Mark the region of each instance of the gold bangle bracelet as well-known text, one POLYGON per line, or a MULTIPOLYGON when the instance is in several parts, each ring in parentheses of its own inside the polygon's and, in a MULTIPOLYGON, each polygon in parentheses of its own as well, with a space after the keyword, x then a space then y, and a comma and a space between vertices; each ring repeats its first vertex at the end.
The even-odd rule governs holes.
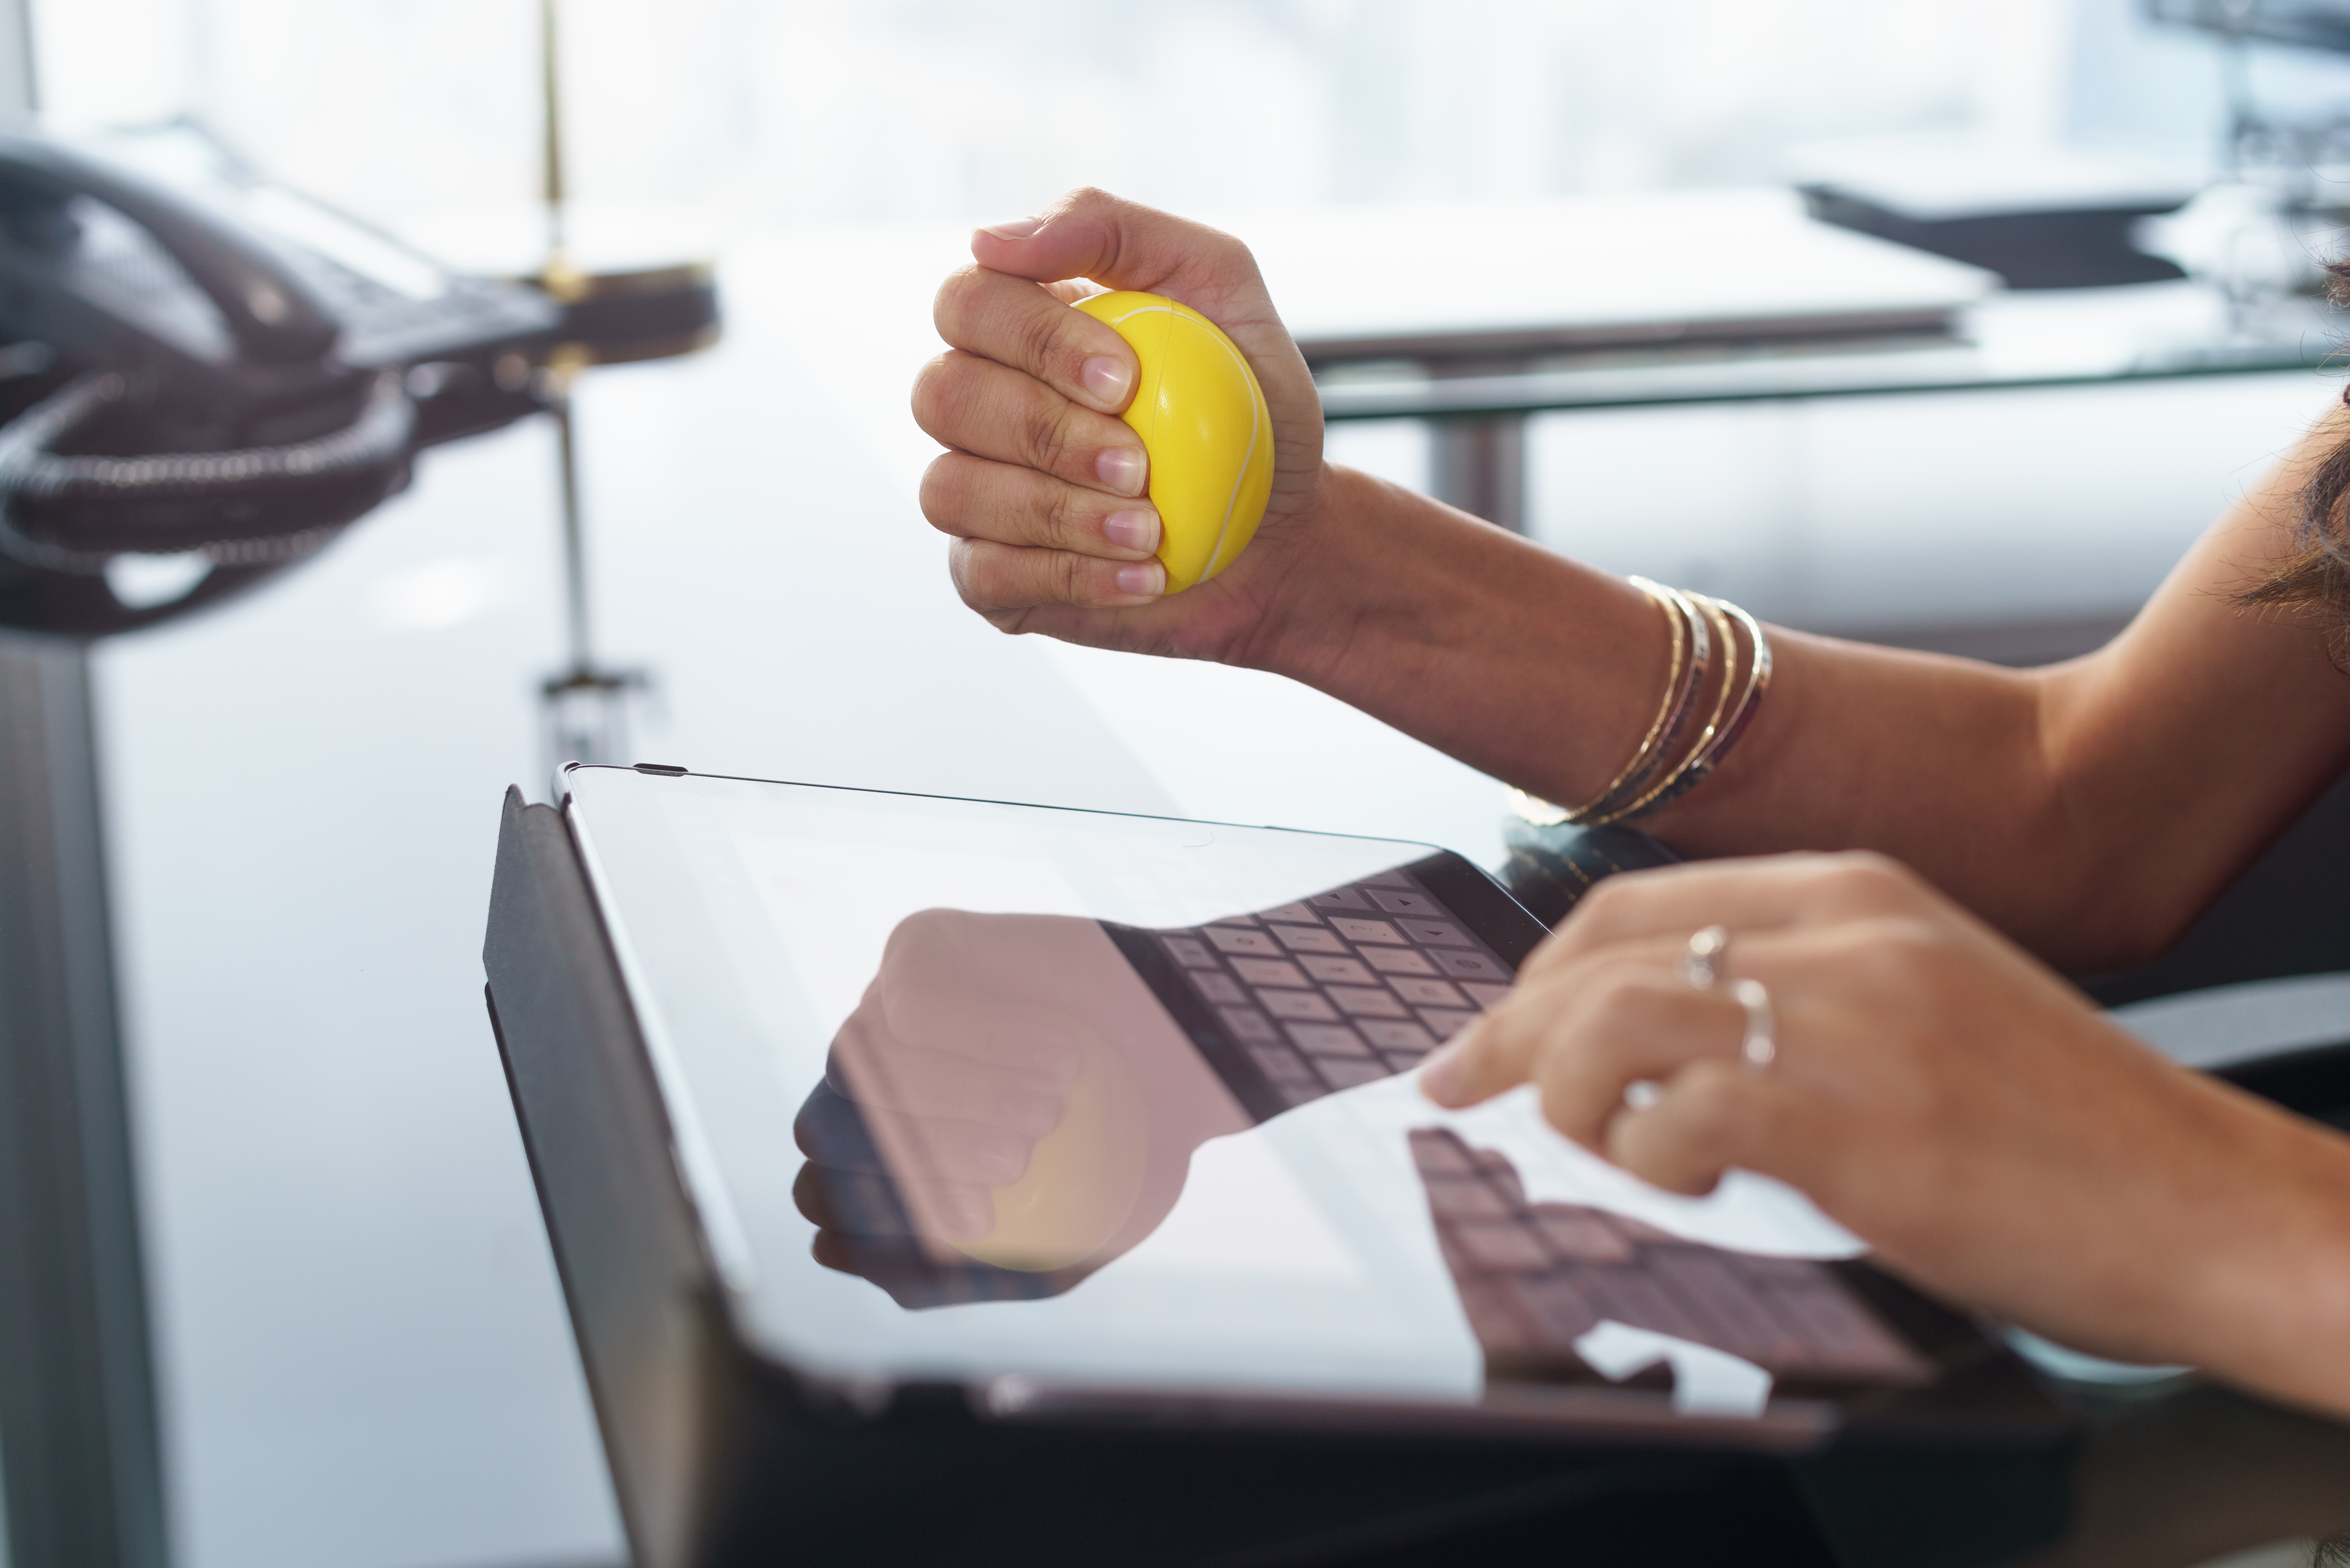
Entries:
POLYGON ((1671 711, 1664 724, 1607 793, 1588 805, 1568 815, 1565 820, 1574 826, 1595 825, 1617 818, 1625 802, 1641 797, 1659 774, 1681 753, 1685 730, 1709 681, 1713 661, 1713 637, 1706 616, 1680 591, 1639 576, 1630 579, 1644 590, 1659 594, 1686 628, 1691 651, 1684 675, 1674 691, 1671 711))
POLYGON ((1664 689, 1656 714, 1625 768, 1600 790, 1589 804, 1581 807, 1565 807, 1513 786, 1507 791, 1511 804, 1517 815, 1538 826, 1572 823, 1617 796, 1650 759, 1676 711, 1676 701, 1680 692, 1683 670, 1693 643, 1687 621, 1663 588, 1641 577, 1628 579, 1664 618, 1669 639, 1669 660, 1664 689))
POLYGON ((1741 737, 1757 711, 1770 684, 1773 666, 1768 638, 1758 620, 1742 607, 1713 598, 1711 602, 1734 618, 1744 629, 1752 649, 1747 680, 1735 711, 1719 736, 1695 758, 1679 781, 1644 809, 1655 810, 1703 782, 1741 737))
POLYGON ((1664 622, 1673 637, 1673 657, 1664 671, 1664 700, 1657 703, 1657 714, 1620 773, 1582 806, 1563 806, 1567 821, 1581 818, 1617 796, 1648 764, 1678 711, 1682 670, 1706 659, 1706 649, 1690 630, 1690 625, 1673 598, 1672 587, 1661 587, 1645 578, 1631 578, 1631 584, 1664 614, 1664 622))
POLYGON ((1588 819, 1591 826, 1623 820, 1653 809, 1679 791, 1685 779, 1700 760, 1711 754, 1731 708, 1732 692, 1739 680, 1739 649, 1730 617, 1719 602, 1700 594, 1689 594, 1686 599, 1702 607, 1723 647, 1721 677, 1708 720, 1677 765, 1644 793, 1602 817, 1588 819))
POLYGON ((1506 793, 1516 814, 1534 826, 1607 826, 1656 811, 1693 789, 1711 774, 1748 729, 1772 682, 1773 659, 1769 639, 1760 622, 1743 607, 1711 596, 1678 590, 1638 576, 1627 578, 1665 612, 1673 643, 1663 703, 1630 761, 1589 805, 1567 809, 1512 786, 1506 793), (1722 677, 1706 723, 1684 754, 1679 741, 1711 670, 1711 645, 1718 639, 1721 646, 1722 677), (1746 640, 1744 680, 1740 682, 1740 629, 1746 640), (1659 782, 1656 775, 1678 756, 1680 760, 1659 782))

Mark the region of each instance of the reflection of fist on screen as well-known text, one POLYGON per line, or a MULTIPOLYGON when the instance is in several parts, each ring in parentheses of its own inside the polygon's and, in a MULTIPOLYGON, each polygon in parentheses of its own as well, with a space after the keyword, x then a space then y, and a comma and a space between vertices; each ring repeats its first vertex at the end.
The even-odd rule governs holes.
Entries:
MULTIPOLYGON (((892 932, 879 971, 835 1040, 826 1084, 861 1112, 875 1164, 890 1179, 907 1227, 937 1262, 962 1255, 1004 1270, 1054 1272, 1106 1262, 1154 1228, 1180 1190, 1191 1147, 1247 1122, 1097 924, 1077 919, 922 910, 892 932)), ((800 1141, 821 1168, 857 1163, 829 1148, 805 1112, 800 1141)), ((837 1199, 816 1217, 828 1229, 886 1229, 884 1218, 845 1219, 837 1199)))

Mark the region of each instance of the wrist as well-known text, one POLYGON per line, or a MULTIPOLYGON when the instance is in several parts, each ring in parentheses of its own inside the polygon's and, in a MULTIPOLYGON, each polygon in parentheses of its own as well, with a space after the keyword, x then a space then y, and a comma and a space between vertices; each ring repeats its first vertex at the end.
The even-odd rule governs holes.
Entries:
POLYGON ((2217 1376, 2295 1402, 2350 1416, 2350 1140, 2302 1118, 2226 1089, 2243 1123, 2230 1199, 2223 1198, 2207 1211, 2208 1251, 2199 1258, 2179 1260, 2193 1280, 2178 1295, 2190 1303, 2190 1357, 2217 1376))
POLYGON ((1430 498, 1357 470, 1326 464, 1276 566, 1249 587, 1267 597, 1253 639, 1228 660, 1284 675, 1327 693, 1483 772, 1550 798, 1582 798, 1606 781, 1640 740, 1668 651, 1652 603, 1636 588, 1430 498))

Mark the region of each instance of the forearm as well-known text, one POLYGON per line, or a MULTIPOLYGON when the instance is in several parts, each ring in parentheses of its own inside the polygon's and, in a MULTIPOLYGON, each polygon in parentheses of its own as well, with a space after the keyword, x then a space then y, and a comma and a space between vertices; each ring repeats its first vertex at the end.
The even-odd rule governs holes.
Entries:
POLYGON ((2239 1122, 2229 1158, 2208 1172, 2200 1200, 2176 1228, 2175 1253, 2161 1269, 2165 1294, 2176 1303, 2181 1357, 2235 1382, 2342 1417, 2350 1415, 2350 1138, 2262 1103, 2242 1099, 2224 1112, 2239 1122))
MULTIPOLYGON (((2033 951, 2074 972, 2122 966, 2158 952, 2350 762, 2350 680, 2329 660, 2325 617, 2242 614, 2234 595, 2288 548, 2300 462, 2343 432, 2322 427, 2189 553, 2128 633, 2094 657, 2031 672, 1776 630, 1773 680, 1751 728, 1705 785, 1638 824, 1691 857, 1865 847, 1899 857, 2033 951)), ((1629 585, 1399 487, 1335 467, 1328 472, 1324 539, 1274 590, 1288 600, 1241 659, 1315 685, 1492 775, 1563 804, 1587 802, 1618 772, 1654 717, 1667 675, 1669 637, 1655 607, 1629 585)))
MULTIPOLYGON (((1389 484, 1334 469, 1332 517, 1347 547, 1315 563, 1314 581, 1295 591, 1312 600, 1278 624, 1311 629, 1252 652, 1257 661, 1326 691, 1489 774, 1558 802, 1587 801, 1624 765, 1655 713, 1667 675, 1669 639, 1655 606, 1630 586, 1389 484)), ((1773 632, 1773 681, 1751 729, 1706 785, 1638 824, 1691 856, 1867 846, 1899 857, 2003 928, 2046 950, 2063 942, 2039 914, 2064 848, 2047 830, 2052 794, 2040 743, 2041 678, 1973 663, 1773 632)))

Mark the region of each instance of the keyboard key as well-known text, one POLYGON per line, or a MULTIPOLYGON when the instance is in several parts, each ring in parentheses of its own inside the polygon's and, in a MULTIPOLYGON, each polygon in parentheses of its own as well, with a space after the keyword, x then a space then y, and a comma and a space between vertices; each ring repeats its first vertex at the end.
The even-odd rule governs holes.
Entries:
POLYGON ((1227 954, 1279 957, 1282 951, 1272 937, 1261 931, 1235 929, 1221 926, 1205 928, 1204 933, 1219 950, 1227 954))
POLYGON ((1471 1277, 1457 1280, 1463 1311, 1482 1348, 1490 1353, 1521 1353, 1542 1347, 1542 1337, 1532 1328, 1505 1281, 1471 1277))
POLYGON ((1430 955, 1444 972, 1458 977, 1508 981, 1510 975, 1496 961, 1473 951, 1449 950, 1430 950, 1430 955))
POLYGON ((1459 927, 1443 921, 1400 919, 1396 922, 1405 933, 1422 944, 1433 946, 1471 946, 1474 943, 1459 927))
POLYGON ((1374 1060, 1360 1061, 1344 1058, 1318 1057, 1315 1064, 1325 1078, 1338 1089, 1349 1088, 1381 1080, 1389 1075, 1387 1067, 1374 1060))
POLYGON ((1374 911, 1374 906, 1369 903, 1363 892, 1350 888, 1341 888, 1312 896, 1307 901, 1309 905, 1318 909, 1355 910, 1368 913, 1374 911))
POLYGON ((1243 1043, 1279 1044, 1282 1037, 1270 1020, 1252 1007, 1219 1007, 1217 1012, 1232 1034, 1243 1043))
POLYGON ((1392 1072, 1399 1074, 1408 1073, 1417 1068, 1428 1054, 1420 1051, 1382 1051, 1379 1055, 1392 1072))
POLYGON ((1375 968, 1388 974, 1417 976, 1431 976, 1437 972, 1427 955, 1409 948, 1367 948, 1362 950, 1364 959, 1375 968))
POLYGON ((1378 983, 1378 977, 1359 961, 1354 959, 1301 955, 1295 962, 1315 980, 1329 984, 1350 984, 1366 985, 1378 983))
POLYGON ((1405 889, 1409 889, 1415 886, 1400 870, 1391 870, 1360 878, 1359 885, 1366 887, 1383 887, 1405 889))
POLYGON ((1578 1277, 1555 1274, 1539 1276, 1504 1275, 1504 1290, 1535 1328, 1539 1346, 1563 1356, 1572 1355, 1574 1343, 1609 1314, 1596 1306, 1581 1289, 1578 1277))
POLYGON ((1577 1284, 1586 1298, 1606 1314, 1632 1327, 1646 1328, 1700 1344, 1707 1343, 1707 1328, 1661 1282, 1636 1266, 1596 1267, 1585 1265, 1575 1274, 1577 1284))
POLYGON ((1309 983, 1297 966, 1284 961, 1237 958, 1232 961, 1233 969, 1251 985, 1305 988, 1309 983))
POLYGON ((1277 1084, 1319 1082, 1305 1060, 1294 1051, 1279 1045, 1251 1045, 1248 1054, 1268 1077, 1277 1084))
POLYGON ((1473 1162, 1488 1182, 1507 1202, 1519 1208, 1525 1208, 1525 1197, 1513 1163, 1507 1157, 1495 1150, 1479 1148, 1472 1150, 1473 1162))
POLYGON ((1319 918, 1304 902, 1295 902, 1275 907, 1263 911, 1263 918, 1270 921, 1283 921, 1299 924, 1316 924, 1319 918))
POLYGON ((1327 1001, 1317 993, 1308 991, 1285 991, 1265 990, 1257 992, 1257 1001, 1268 1012, 1282 1019, 1315 1022, 1336 1022, 1339 1015, 1327 1001))
POLYGON ((1430 1180, 1427 1183, 1431 1210, 1441 1218, 1451 1220, 1509 1218, 1509 1210, 1501 1198, 1481 1180, 1430 1180))
POLYGON ((1470 1177, 1475 1175, 1475 1167, 1465 1147, 1455 1134, 1438 1129, 1419 1129, 1409 1133, 1409 1146, 1418 1169, 1423 1178, 1433 1180, 1451 1176, 1470 1177))
POLYGON ((1390 987, 1408 1002, 1417 1005, 1465 1008, 1471 1005, 1459 990, 1443 980, 1393 977, 1389 981, 1390 987))
POLYGON ((1358 943, 1401 945, 1407 940, 1393 927, 1383 920, 1345 918, 1333 916, 1330 923, 1348 940, 1358 943))
POLYGON ((1349 950, 1331 930, 1318 927, 1274 926, 1270 929, 1286 949, 1292 951, 1344 955, 1349 950))
POLYGON ((1629 1262, 1634 1252, 1627 1240, 1598 1212, 1547 1203, 1534 1209, 1534 1224, 1558 1256, 1565 1260, 1598 1263, 1629 1262))
POLYGON ((1750 1282, 1765 1287, 1801 1290, 1817 1288, 1825 1282, 1823 1266, 1813 1261, 1800 1258, 1748 1253, 1729 1254, 1740 1273, 1750 1282))
POLYGON ((1343 1024, 1293 1023, 1285 1026, 1289 1036, 1301 1049, 1319 1056, 1341 1056, 1368 1059, 1372 1054, 1353 1030, 1343 1024))
POLYGON ((1239 983, 1228 975, 1221 973, 1199 973, 1191 976, 1193 983, 1212 1002, 1230 1004, 1244 1004, 1249 1001, 1248 994, 1239 983))
POLYGON ((1858 1303, 1823 1274, 1821 1289, 1773 1293, 1772 1304, 1800 1334, 1818 1364, 1838 1371, 1887 1373, 1908 1372, 1916 1363, 1858 1303))
POLYGON ((1799 1340, 1718 1251, 1700 1247, 1657 1248, 1645 1265, 1670 1283, 1679 1296, 1710 1322, 1714 1331, 1705 1342, 1765 1366, 1782 1367, 1803 1356, 1804 1349, 1799 1340))
POLYGON ((1536 1233, 1513 1220, 1463 1223, 1454 1228, 1454 1236, 1474 1263, 1490 1272, 1528 1272, 1542 1270, 1550 1262, 1547 1251, 1536 1233))
POLYGON ((1329 997, 1349 1016, 1403 1019, 1410 1016, 1401 1002, 1383 988, 1373 988, 1332 986, 1326 989, 1329 997))
POLYGON ((1210 922, 1213 925, 1244 928, 1253 928, 1259 923, 1253 915, 1244 913, 1222 916, 1210 922))
POLYGON ((1180 965, 1188 970, 1215 970, 1220 967, 1218 961, 1206 944, 1195 938, 1169 936, 1161 939, 1163 944, 1180 965))
POLYGON ((1500 1003, 1506 999, 1512 988, 1507 984, 1479 981, 1463 981, 1461 988, 1471 996, 1481 1008, 1490 1008, 1500 1003))
POLYGON ((1474 1020, 1477 1015, 1471 1012, 1428 1008, 1418 1009, 1419 1017, 1440 1040, 1448 1039, 1474 1020))
POLYGON ((1394 915, 1431 917, 1442 915, 1445 911, 1425 894, 1410 891, 1369 888, 1365 891, 1377 909, 1394 915))
POLYGON ((1290 1106, 1294 1108, 1323 1096, 1328 1093, 1328 1089, 1317 1081, 1312 1084, 1277 1083, 1274 1086, 1290 1106))
POLYGON ((1433 1047, 1435 1040, 1422 1026, 1415 1023, 1361 1019, 1357 1024, 1366 1038, 1383 1050, 1422 1053, 1433 1047))

